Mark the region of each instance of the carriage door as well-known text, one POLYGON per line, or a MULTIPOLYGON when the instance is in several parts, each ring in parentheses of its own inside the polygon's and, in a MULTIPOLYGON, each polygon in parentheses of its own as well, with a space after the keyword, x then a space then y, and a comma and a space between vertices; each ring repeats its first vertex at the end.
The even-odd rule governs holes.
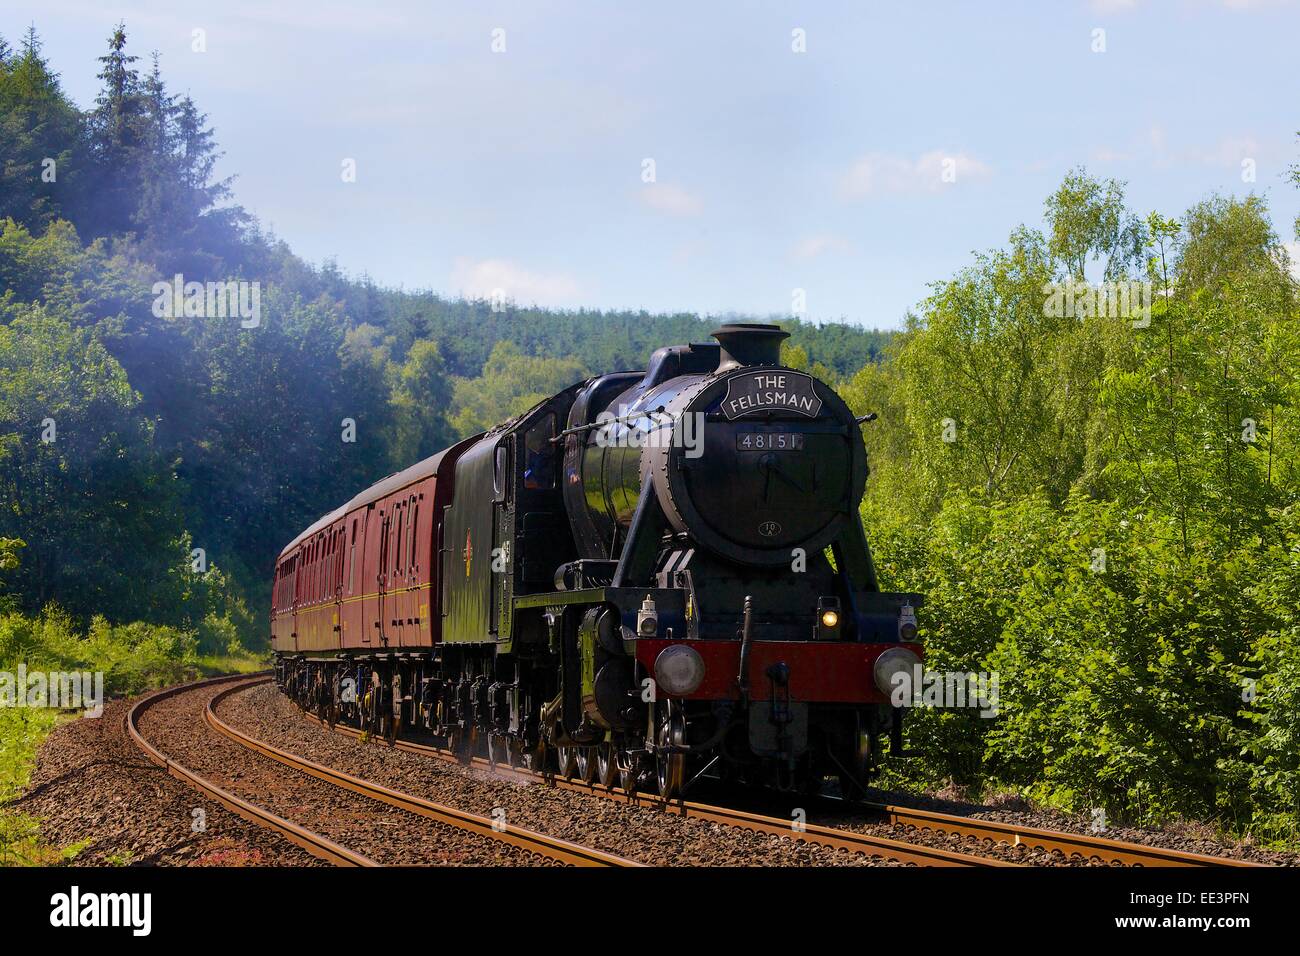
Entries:
POLYGON ((500 440, 496 448, 494 468, 493 540, 495 546, 490 558, 492 575, 490 591, 489 628, 500 639, 508 640, 511 633, 511 599, 513 591, 514 544, 513 537, 513 510, 514 488, 513 456, 514 435, 500 440))
POLYGON ((345 543, 347 550, 346 575, 343 584, 343 607, 342 611, 343 633, 342 646, 354 646, 358 641, 367 642, 370 638, 365 626, 364 601, 366 586, 363 572, 365 549, 365 521, 364 512, 360 517, 354 512, 348 518, 345 525, 345 543))
POLYGON ((377 579, 378 591, 377 597, 378 603, 377 623, 381 642, 386 645, 389 639, 389 629, 384 621, 388 607, 387 592, 389 586, 390 560, 390 527, 392 523, 392 508, 386 512, 381 508, 382 520, 379 531, 379 555, 377 579))

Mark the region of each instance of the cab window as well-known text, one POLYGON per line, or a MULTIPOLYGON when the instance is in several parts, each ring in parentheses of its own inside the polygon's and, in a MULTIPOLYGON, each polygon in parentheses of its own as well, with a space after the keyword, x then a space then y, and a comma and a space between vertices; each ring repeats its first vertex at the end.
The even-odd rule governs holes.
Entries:
POLYGON ((555 487, 556 475, 556 444, 550 440, 555 437, 556 415, 552 412, 541 418, 525 436, 524 488, 530 490, 549 490, 555 487))

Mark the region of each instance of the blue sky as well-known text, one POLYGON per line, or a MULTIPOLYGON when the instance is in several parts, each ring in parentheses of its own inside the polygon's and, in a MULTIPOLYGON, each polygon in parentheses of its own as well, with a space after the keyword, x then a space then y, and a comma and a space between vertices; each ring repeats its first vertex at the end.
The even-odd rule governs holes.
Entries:
POLYGON ((808 318, 896 328, 933 281, 947 277, 1022 223, 1039 223, 1044 199, 1072 165, 1127 181, 1131 206, 1175 215, 1210 193, 1266 193, 1279 234, 1291 241, 1300 193, 1283 180, 1287 166, 1300 158, 1300 72, 1296 69, 1300 8, 1284 0, 1110 0, 1022 3, 854 3, 338 2, 334 0, 6 0, 0 30, 13 44, 33 22, 67 91, 82 107, 94 100, 98 57, 119 18, 142 65, 155 49, 174 92, 190 92, 218 132, 224 174, 237 173, 236 199, 311 262, 333 257, 345 271, 390 285, 483 297, 498 289, 517 301, 554 305, 788 315, 795 289, 804 290, 808 318), (1254 160, 1256 182, 1242 182, 1242 160, 1254 160), (356 161, 356 182, 342 181, 345 159, 356 161), (205 52, 194 52, 194 30, 204 30, 205 52), (654 160, 654 183, 643 182, 646 159, 654 160), (793 51, 801 29, 806 52, 793 51))

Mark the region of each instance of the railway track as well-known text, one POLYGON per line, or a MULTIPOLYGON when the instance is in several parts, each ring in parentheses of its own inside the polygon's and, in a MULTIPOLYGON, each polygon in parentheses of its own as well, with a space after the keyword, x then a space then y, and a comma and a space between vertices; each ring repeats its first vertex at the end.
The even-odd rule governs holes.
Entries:
POLYGON ((264 755, 277 762, 327 782, 397 808, 493 839, 566 865, 579 866, 633 867, 641 865, 633 861, 529 830, 505 825, 484 817, 439 804, 353 776, 256 740, 227 724, 216 715, 215 708, 223 698, 249 685, 237 685, 214 696, 205 706, 205 720, 216 731, 249 750, 264 755))
POLYGON ((165 690, 139 700, 126 715, 130 736, 153 762, 251 822, 277 832, 314 855, 338 865, 375 866, 377 862, 226 790, 167 756, 140 731, 140 715, 163 700, 204 687, 228 683, 232 685, 213 696, 204 706, 204 721, 210 729, 247 750, 342 789, 473 835, 496 841, 520 851, 564 865, 635 867, 634 861, 440 805, 323 766, 260 742, 223 723, 213 707, 228 695, 268 681, 265 675, 242 675, 202 681, 165 690))
MULTIPOLYGON (((339 866, 377 866, 374 861, 306 828, 302 827, 227 791, 167 756, 141 733, 138 720, 146 710, 162 701, 194 689, 195 684, 187 684, 159 691, 142 698, 133 705, 126 715, 127 731, 134 742, 152 762, 165 769, 168 773, 221 804, 244 819, 278 833, 315 856, 339 866)), ((201 683, 215 684, 240 681, 243 675, 224 677, 201 683)), ((243 688, 254 681, 236 685, 243 688)))
MULTIPOLYGON (((1024 846, 1064 857, 1115 865, 1157 867, 1258 867, 1264 864, 1067 832, 870 802, 853 805, 855 809, 866 810, 891 824, 922 831, 956 835, 988 845, 1024 846)), ((560 788, 645 807, 653 807, 679 817, 704 820, 855 852, 866 852, 920 865, 979 866, 1003 866, 1016 864, 875 837, 836 827, 807 823, 802 831, 794 830, 790 820, 723 807, 682 800, 665 801, 656 795, 633 792, 499 764, 477 756, 470 759, 469 765, 521 780, 543 780, 560 788)), ((351 727, 337 723, 333 728, 338 733, 450 763, 464 763, 453 754, 433 746, 400 739, 394 742, 376 740, 351 727)), ((318 716, 304 711, 305 717, 324 725, 318 716)))
POLYGON ((1098 836, 1048 830, 936 812, 868 802, 857 806, 885 817, 890 823, 921 830, 961 835, 969 838, 1017 846, 1023 845, 1048 852, 1132 866, 1182 867, 1255 867, 1263 864, 1115 840, 1098 836))
MULTIPOLYGON (((469 765, 525 782, 547 781, 562 789, 581 792, 638 806, 657 809, 669 815, 715 823, 748 831, 919 866, 972 867, 1001 867, 1018 865, 1000 860, 835 828, 763 815, 746 811, 679 800, 665 801, 657 796, 631 792, 618 788, 607 788, 493 763, 482 757, 472 757, 469 765)), ((336 723, 332 730, 355 739, 453 764, 463 764, 456 756, 439 748, 402 739, 393 742, 377 740, 352 727, 336 723)), ((303 711, 303 715, 325 727, 318 716, 303 711)))

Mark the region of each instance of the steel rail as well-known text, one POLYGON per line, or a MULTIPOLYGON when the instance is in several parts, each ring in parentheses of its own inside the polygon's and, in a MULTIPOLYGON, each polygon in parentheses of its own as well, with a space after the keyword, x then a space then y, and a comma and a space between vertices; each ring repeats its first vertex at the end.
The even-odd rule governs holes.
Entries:
MULTIPOLYGON (((892 824, 964 836, 987 842, 1027 847, 1089 860, 1133 866, 1260 867, 1264 864, 1067 832, 1043 829, 871 802, 854 805, 882 815, 892 824)), ((469 765, 523 781, 544 780, 560 788, 659 809, 685 816, 745 827, 744 817, 763 822, 760 831, 812 842, 821 842, 824 835, 829 846, 846 835, 865 837, 839 828, 809 825, 803 834, 795 832, 788 821, 678 800, 665 801, 656 795, 636 793, 497 763, 482 757, 471 757, 469 765)), ((345 724, 334 724, 334 731, 357 739, 459 765, 466 762, 444 749, 400 739, 393 741, 381 740, 345 724)), ((988 865, 1018 865, 960 854, 952 854, 988 865)), ((323 726, 329 726, 316 715, 300 708, 303 715, 323 726)), ((917 849, 910 844, 889 841, 917 849)))
POLYGON ((867 803, 855 805, 885 816, 890 823, 938 832, 960 835, 1015 846, 1023 845, 1048 852, 1059 852, 1068 858, 1072 856, 1132 866, 1183 867, 1191 866, 1214 867, 1252 867, 1265 865, 1240 860, 1121 841, 1097 836, 1050 830, 878 803, 867 803))
POLYGON ((129 735, 150 761, 163 768, 171 775, 218 802, 245 820, 278 833, 313 855, 336 865, 369 867, 378 865, 375 861, 234 795, 168 757, 156 746, 145 738, 139 728, 139 717, 150 707, 162 700, 208 685, 245 680, 250 675, 235 675, 197 682, 161 690, 140 699, 127 712, 125 722, 129 735))
POLYGON ((639 867, 643 864, 615 855, 516 826, 497 823, 491 819, 440 804, 357 777, 294 754, 258 740, 229 725, 216 715, 215 709, 227 696, 244 689, 249 685, 238 685, 214 695, 205 708, 205 719, 212 728, 247 749, 326 782, 377 801, 502 843, 544 858, 578 867, 639 867))
MULTIPOLYGON (((1258 867, 1264 864, 1061 831, 1055 831, 878 803, 861 803, 854 806, 885 815, 890 823, 974 838, 983 841, 1031 848, 1108 863, 1118 863, 1128 866, 1153 866, 1258 867)), ((545 780, 560 788, 659 809, 686 817, 709 819, 731 825, 743 825, 740 811, 676 800, 666 801, 654 794, 630 793, 624 790, 496 763, 477 756, 469 759, 472 766, 525 781, 545 780)), ((395 741, 380 740, 348 725, 336 724, 332 729, 348 736, 451 763, 464 764, 454 754, 436 747, 399 739, 395 741)), ((766 818, 770 827, 762 832, 776 833, 793 838, 808 837, 792 832, 790 823, 778 818, 766 818)), ((852 833, 839 828, 808 825, 814 836, 809 842, 819 842, 818 835, 852 833)), ((303 710, 304 716, 326 727, 318 716, 303 710)), ((1017 865, 987 860, 993 865, 1017 865)))
MULTIPOLYGON (((679 817, 717 823, 750 831, 895 861, 927 866, 1004 867, 1019 864, 812 824, 808 824, 731 809, 679 800, 664 801, 661 797, 591 784, 492 762, 482 757, 471 757, 470 766, 527 782, 547 781, 562 789, 592 794, 603 798, 659 810, 679 817)), ((432 746, 399 739, 395 741, 382 740, 350 726, 335 723, 332 730, 356 739, 462 766, 464 762, 449 752, 432 746)), ((323 726, 328 726, 321 718, 304 710, 303 715, 323 726)))

